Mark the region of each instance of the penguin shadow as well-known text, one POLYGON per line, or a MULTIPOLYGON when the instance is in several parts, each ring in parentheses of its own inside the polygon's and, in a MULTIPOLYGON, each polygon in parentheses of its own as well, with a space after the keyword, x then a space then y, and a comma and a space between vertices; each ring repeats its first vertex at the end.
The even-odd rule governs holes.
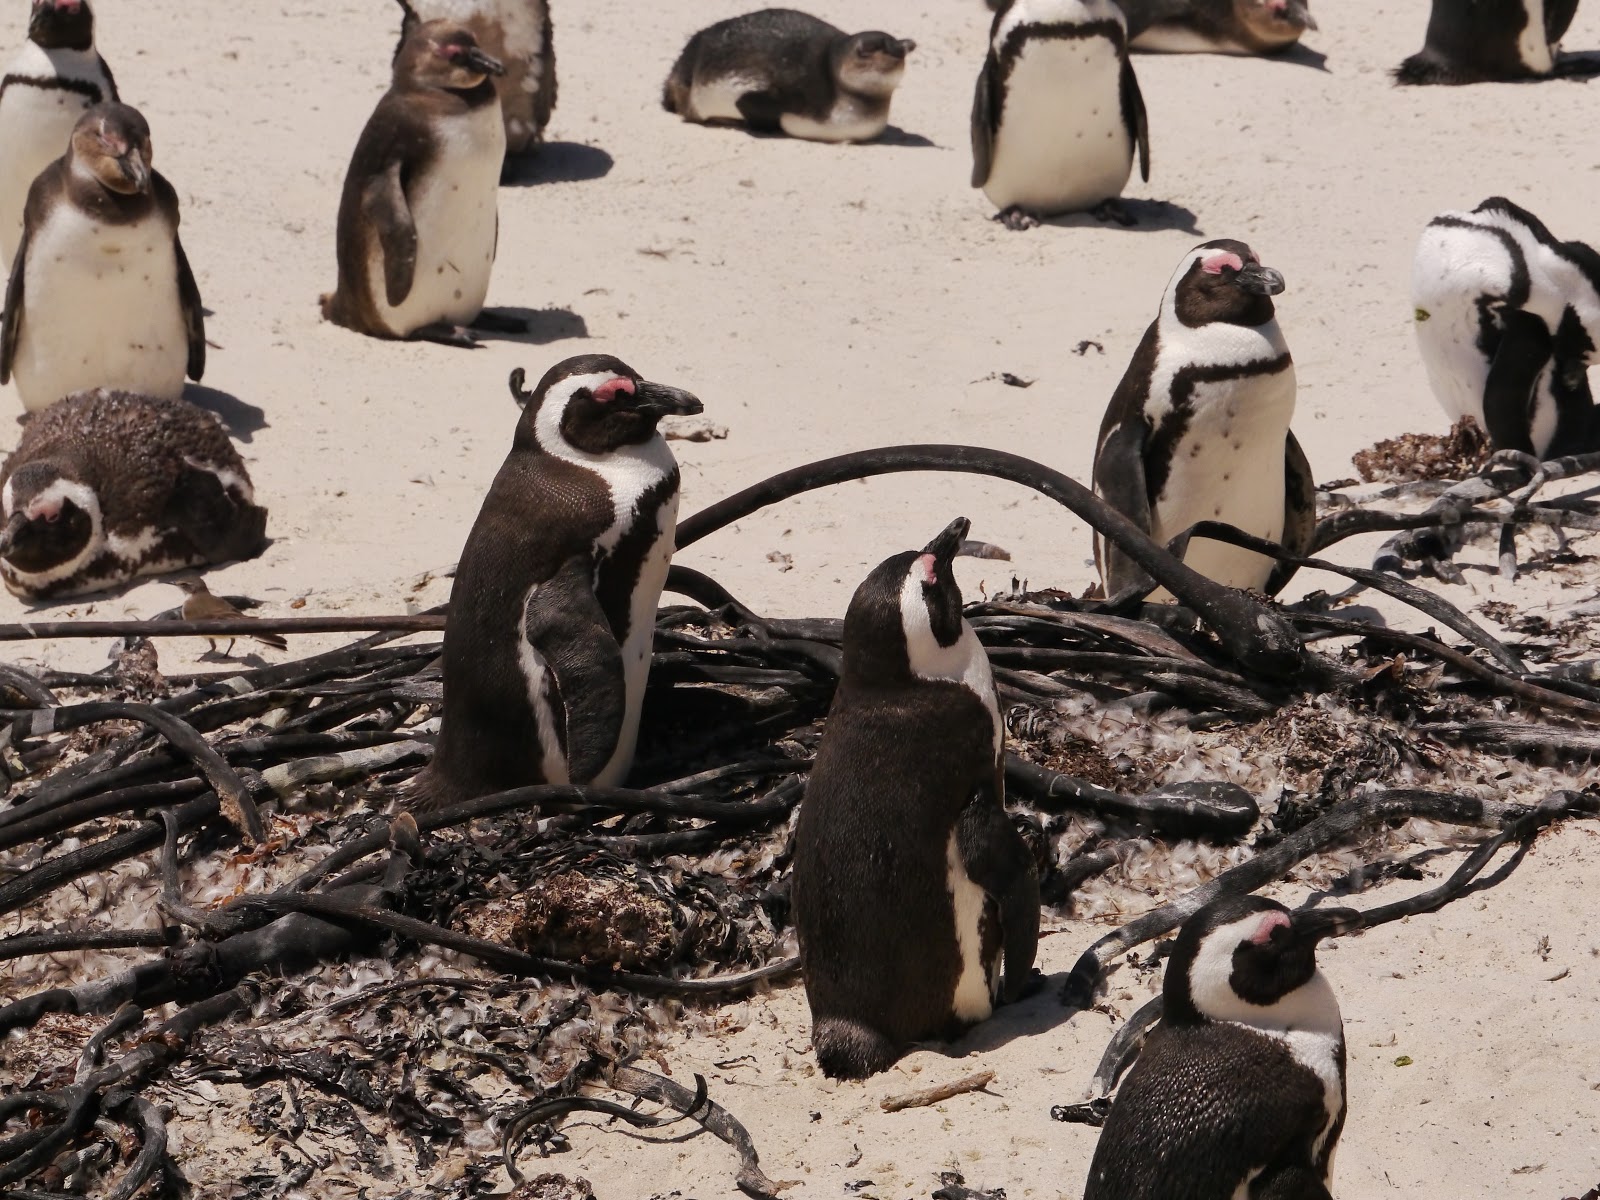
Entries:
POLYGON ((937 143, 922 135, 910 132, 893 125, 888 125, 875 141, 880 144, 899 147, 922 148, 937 148, 937 143))
POLYGON ((1326 65, 1328 57, 1325 53, 1313 49, 1297 41, 1293 46, 1281 52, 1265 57, 1266 61, 1287 63, 1324 72, 1329 71, 1326 65))
POLYGON ((600 179, 607 175, 614 165, 613 157, 601 148, 575 142, 546 142, 534 153, 506 158, 500 184, 507 187, 528 187, 546 184, 585 182, 600 179))
POLYGON ((1582 51, 1578 52, 1563 52, 1555 64, 1554 75, 1561 78, 1585 82, 1600 75, 1600 51, 1582 51))
POLYGON ((1040 226, 1073 229, 1106 227, 1134 232, 1178 231, 1193 236, 1204 236, 1204 231, 1199 228, 1196 214, 1186 207, 1167 201, 1124 197, 1119 202, 1125 219, 1109 219, 1087 212, 1073 213, 1041 219, 1040 226))
POLYGON ((581 315, 564 308, 531 309, 513 306, 495 306, 484 311, 524 322, 525 328, 516 332, 478 329, 473 331, 478 343, 503 341, 531 345, 543 345, 558 341, 589 338, 586 320, 581 315))
POLYGON ((184 389, 183 398, 197 407, 210 411, 219 418, 232 436, 244 443, 251 443, 254 433, 267 427, 264 410, 223 391, 189 382, 184 389))
POLYGON ((1067 1022, 1085 1010, 1062 1003, 1062 990, 1070 976, 1070 971, 1061 971, 1053 974, 1036 976, 1034 989, 1018 1001, 997 1006, 990 1017, 965 1032, 957 1039, 948 1043, 918 1043, 916 1048, 940 1053, 952 1058, 962 1058, 975 1053, 981 1054, 996 1050, 1017 1039, 1041 1035, 1067 1022))

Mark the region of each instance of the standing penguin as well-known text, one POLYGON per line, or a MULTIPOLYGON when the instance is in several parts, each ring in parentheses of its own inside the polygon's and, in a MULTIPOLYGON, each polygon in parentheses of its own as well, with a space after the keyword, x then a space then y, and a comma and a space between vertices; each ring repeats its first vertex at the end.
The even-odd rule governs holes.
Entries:
POLYGON ((510 454, 493 482, 463 551, 454 581, 445 636, 443 718, 435 757, 414 782, 411 802, 416 808, 442 807, 499 790, 541 783, 617 784, 631 767, 650 662, 656 609, 670 563, 676 526, 679 474, 675 459, 656 427, 662 415, 700 413, 700 401, 685 391, 645 381, 630 367, 609 355, 583 355, 551 367, 530 397, 521 391, 521 369, 512 374, 512 394, 526 401, 510 454))
POLYGON ((1304 0, 1119 0, 1127 18, 1131 45, 1136 50, 1176 53, 1200 52, 1240 55, 1276 54, 1296 44, 1304 32, 1319 28, 1304 0))
POLYGON ((1191 916, 1178 935, 1163 978, 1163 1015, 1118 1094, 1100 1135, 1083 1200, 1234 1200, 1328 1200, 1334 1155, 1346 1115, 1346 1052, 1338 999, 1314 960, 1317 941, 1337 931, 1349 911, 1325 910, 1293 913, 1271 900, 1249 895, 1216 901, 1191 916))
POLYGON ((1405 85, 1444 84, 1449 85, 1518 80, 1551 75, 1555 71, 1560 42, 1575 15, 1578 0, 1433 0, 1423 50, 1406 59, 1393 73, 1397 83, 1405 85))
POLYGON ((991 1014, 995 1002, 1020 998, 1031 978, 1039 924, 1038 884, 1033 859, 1004 811, 1002 723, 988 659, 963 611, 952 567, 970 523, 961 517, 922 550, 898 553, 878 566, 856 590, 845 617, 842 673, 794 834, 793 902, 816 1053, 825 1075, 858 1079, 886 1069, 917 1040, 952 1037, 991 1014))
POLYGON ((557 83, 552 24, 547 0, 398 0, 404 14, 397 57, 412 29, 423 21, 447 19, 467 25, 487 53, 501 62, 505 71, 496 81, 506 138, 507 156, 528 155, 538 150, 556 103, 557 83))
POLYGON ((0 236, 0 267, 11 264, 22 234, 25 203, 32 180, 65 152, 76 122, 86 108, 118 97, 112 74, 94 47, 92 10, 86 0, 33 0, 27 42, 0 71, 0 236))
POLYGON ((139 112, 117 102, 91 107, 77 122, 67 152, 38 176, 29 191, 23 236, 10 276, 0 330, 0 384, 14 376, 25 409, 35 412, 76 391, 105 387, 174 400, 182 394, 185 376, 198 382, 205 369, 206 346, 201 298, 178 233, 179 211, 175 189, 153 166, 149 126, 139 112))
POLYGON ((1149 142, 1145 107, 1127 51, 1126 20, 1115 0, 1010 0, 999 8, 992 23, 989 49, 976 86, 971 126, 974 163, 972 181, 1000 211, 997 218, 1013 231, 1033 227, 1041 216, 1103 208, 1109 215, 1129 178, 1136 148, 1143 180, 1149 180, 1149 142))
POLYGON ((904 75, 906 59, 916 43, 878 31, 851 34, 806 13, 788 9, 767 9, 715 23, 693 35, 673 66, 663 90, 663 107, 689 121, 704 123, 744 123, 753 129, 826 142, 864 142, 880 136, 887 126, 891 100, 904 75))
POLYGON ((1504 198, 1492 197, 1470 212, 1446 212, 1434 218, 1424 230, 1414 259, 1412 288, 1416 335, 1433 393, 1452 421, 1470 415, 1488 435, 1493 448, 1528 452, 1543 459, 1600 449, 1600 431, 1586 374, 1600 343, 1600 254, 1582 242, 1559 242, 1535 216, 1504 198))
MULTIPOLYGON (((1242 242, 1223 239, 1204 243, 1185 256, 1165 291, 1158 317, 1147 330, 1111 400, 1100 429, 1093 471, 1094 491, 1163 545, 1199 521, 1221 521, 1302 554, 1308 551, 1315 524, 1315 487, 1308 462, 1289 427, 1297 392, 1293 362, 1276 320, 1272 296, 1284 290, 1283 275, 1262 265, 1254 251, 1242 242)), ((1225 585, 1277 593, 1295 572, 1262 555, 1207 538, 1192 539, 1183 560, 1188 566, 1225 585)), ((1108 598, 1144 578, 1131 559, 1095 535, 1095 557, 1108 598)), ((1151 601, 1172 599, 1163 588, 1150 596, 1151 601)))
POLYGON ((468 27, 448 20, 415 24, 396 57, 392 84, 363 129, 345 178, 337 225, 338 285, 321 300, 324 318, 372 337, 429 340, 457 346, 475 345, 472 329, 521 333, 526 322, 484 310, 498 238, 497 196, 506 142, 493 76, 503 73, 502 63, 485 53, 468 27))

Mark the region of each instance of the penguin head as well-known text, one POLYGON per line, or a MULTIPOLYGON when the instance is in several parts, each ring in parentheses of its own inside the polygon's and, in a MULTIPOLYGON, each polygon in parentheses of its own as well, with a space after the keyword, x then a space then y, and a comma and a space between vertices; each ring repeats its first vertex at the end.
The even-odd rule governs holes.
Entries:
POLYGON ((491 76, 504 75, 504 64, 483 50, 471 30, 457 22, 442 19, 422 23, 411 28, 401 46, 394 65, 394 80, 414 86, 454 91, 470 91, 479 87, 491 76))
POLYGON ((1317 30, 1318 26, 1311 14, 1305 0, 1234 0, 1235 15, 1242 24, 1264 42, 1272 43, 1296 40, 1305 30, 1317 30))
POLYGON ((66 578, 97 553, 103 540, 101 507, 94 489, 80 480, 70 466, 58 460, 45 459, 23 464, 14 471, 0 492, 0 502, 5 520, 0 532, 0 556, 12 569, 32 575, 49 572, 55 578, 66 578))
POLYGON ((873 96, 887 96, 899 86, 904 73, 906 57, 915 47, 915 42, 909 39, 898 39, 880 31, 869 31, 856 34, 842 41, 834 52, 834 66, 839 82, 844 89, 857 94, 873 96))
POLYGON ((970 629, 962 617, 962 596, 953 572, 953 560, 962 552, 971 521, 963 517, 953 521, 921 551, 906 551, 890 557, 873 570, 854 593, 845 618, 843 641, 844 678, 875 681, 902 680, 909 675, 925 678, 961 677, 963 670, 951 670, 950 658, 958 652, 964 661, 968 652, 957 649, 970 629))
POLYGON ((107 102, 89 108, 74 126, 69 152, 73 172, 91 177, 110 191, 125 195, 147 193, 150 188, 153 154, 149 127, 142 115, 132 107, 114 102, 107 102))
POLYGON ((531 395, 521 392, 521 369, 512 374, 512 391, 525 406, 518 441, 529 435, 543 450, 569 457, 572 450, 588 456, 604 456, 626 446, 643 444, 658 436, 657 424, 664 415, 692 415, 704 410, 700 400, 686 391, 644 380, 631 367, 610 355, 584 355, 565 360, 548 370, 531 395))
POLYGON ((87 51, 93 47, 93 15, 87 0, 33 0, 28 30, 28 38, 43 49, 87 51))
POLYGON ((1265 897, 1248 895, 1222 898, 1200 909, 1186 922, 1177 937, 1164 978, 1164 1021, 1193 1024, 1222 1020, 1257 1026, 1300 1027, 1316 1019, 1319 1002, 1327 990, 1317 971, 1315 952, 1318 941, 1352 926, 1354 915, 1349 909, 1326 909, 1295 912, 1265 897))
POLYGON ((1271 297, 1284 291, 1284 277, 1277 271, 1262 265, 1256 253, 1244 242, 1220 238, 1195 248, 1183 260, 1169 285, 1165 304, 1183 325, 1193 328, 1216 322, 1245 326, 1259 326, 1273 319, 1275 310, 1271 297))

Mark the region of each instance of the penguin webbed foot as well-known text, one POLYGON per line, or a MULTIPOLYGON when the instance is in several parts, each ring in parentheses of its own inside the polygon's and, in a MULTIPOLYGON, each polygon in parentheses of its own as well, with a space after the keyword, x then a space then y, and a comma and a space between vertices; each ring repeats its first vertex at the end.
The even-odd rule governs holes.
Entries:
POLYGON ((1019 976, 1007 970, 1002 998, 1004 1003, 1011 1004, 1018 1003, 1042 992, 1046 983, 1046 977, 1042 970, 1036 966, 1030 968, 1019 976))
POLYGON ((1090 215, 1102 222, 1113 222, 1123 227, 1135 227, 1138 223, 1137 219, 1119 197, 1113 197, 1103 201, 1090 210, 1090 215))
POLYGON ((410 333, 407 340, 423 341, 460 348, 475 349, 479 347, 479 342, 471 330, 467 327, 437 322, 421 326, 410 333))
POLYGON ((1040 221, 1037 216, 1016 205, 1012 205, 1004 209, 995 215, 993 219, 997 221, 1013 232, 1029 230, 1039 225, 1040 221))
POLYGON ((485 308, 470 322, 470 328, 477 331, 506 334, 526 333, 531 325, 526 318, 513 316, 504 311, 485 308))

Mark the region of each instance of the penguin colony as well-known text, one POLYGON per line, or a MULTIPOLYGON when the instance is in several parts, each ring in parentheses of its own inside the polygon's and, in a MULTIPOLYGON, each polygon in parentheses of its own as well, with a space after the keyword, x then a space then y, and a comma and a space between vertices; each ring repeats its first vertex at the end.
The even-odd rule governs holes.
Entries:
MULTIPOLYGON (((245 465, 218 420, 182 397, 206 369, 205 310, 180 236, 177 191, 154 167, 151 127, 120 95, 95 46, 89 0, 32 0, 26 40, 0 80, 0 250, 9 270, 0 340, 0 382, 14 381, 29 419, 0 476, 0 577, 14 594, 38 600, 97 592, 145 576, 255 556, 269 544, 245 465)), ((828 1075, 858 1079, 885 1069, 916 1042, 952 1037, 1034 987, 1040 899, 1032 858, 1004 808, 1004 727, 987 658, 965 618, 952 566, 969 528, 958 517, 926 545, 889 556, 858 587, 845 615, 843 672, 794 834, 794 905, 817 1061, 828 1075)), ((637 741, 656 610, 672 555, 680 475, 657 422, 701 410, 700 400, 603 353, 553 365, 530 394, 511 381, 523 409, 509 453, 466 540, 449 610, 438 750, 403 802, 421 810, 531 783, 624 783, 637 741)), ((1328 1196, 1345 1113, 1345 1053, 1339 1004, 1315 965, 1316 942, 1339 931, 1339 916, 1246 896, 1201 909, 1183 927, 1165 972, 1163 1018, 1112 1108, 1087 1181, 1087 1200, 1328 1196)), ((485 308, 499 242, 498 185, 515 157, 539 151, 557 95, 552 24, 545 0, 403 0, 391 82, 355 143, 337 210, 336 288, 321 300, 327 320, 372 337, 471 346, 480 333, 520 332, 523 321, 485 308)), ((1105 413, 1093 460, 1096 492, 1196 569, 1227 586, 1277 593, 1290 574, 1264 556, 1185 531, 1213 520, 1304 553, 1315 518, 1311 469, 1292 430, 1296 369, 1274 302, 1289 286, 1247 243, 1222 237, 1183 255, 1105 413)), ((972 179, 1011 230, 1076 211, 1131 222, 1118 203, 1135 165, 1150 179, 1150 124, 1129 49, 1274 55, 1317 26, 1304 0, 991 0, 994 13, 972 103, 972 179)), ((1421 235, 1412 276, 1417 338, 1432 389, 1448 414, 1477 420, 1497 448, 1548 456, 1600 448, 1586 372, 1600 343, 1600 256, 1504 198, 1436 217, 1421 235)), ((880 31, 849 33, 799 11, 773 8, 715 23, 691 37, 665 79, 662 105, 685 120, 825 142, 865 142, 883 136, 915 42, 880 31)), ((1434 0, 1424 48, 1394 72, 1405 85, 1506 80, 1553 75, 1577 0, 1434 0)), ((1095 542, 1104 595, 1170 600, 1117 551, 1095 542)), ((185 616, 239 615, 197 580, 184 579, 185 616)))

